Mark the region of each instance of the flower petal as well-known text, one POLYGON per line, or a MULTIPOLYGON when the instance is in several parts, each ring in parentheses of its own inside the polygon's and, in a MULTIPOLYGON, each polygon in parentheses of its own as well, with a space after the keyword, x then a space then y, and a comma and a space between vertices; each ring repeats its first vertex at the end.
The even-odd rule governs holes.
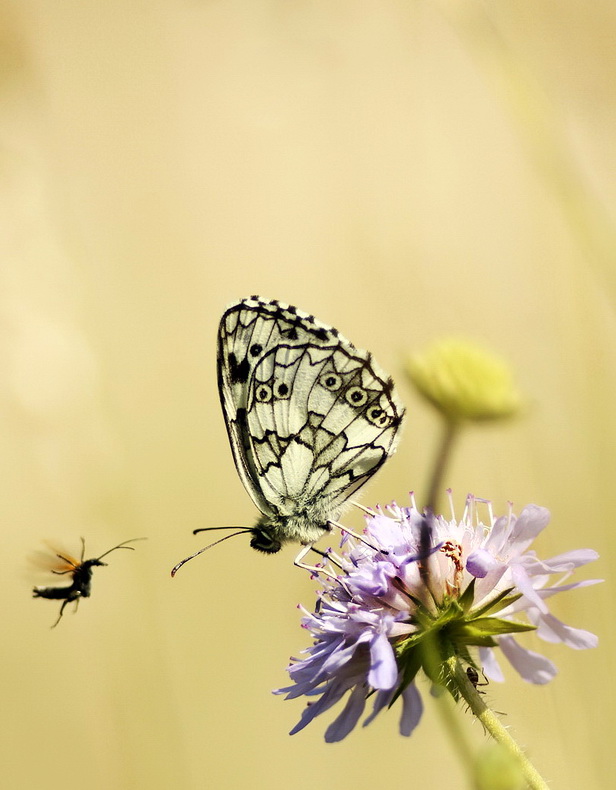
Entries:
POLYGON ((302 712, 300 720, 289 733, 291 735, 295 734, 305 727, 317 716, 338 702, 350 686, 345 683, 332 683, 319 700, 306 706, 302 712))
POLYGON ((550 519, 550 512, 546 508, 532 504, 530 504, 523 509, 516 521, 509 539, 510 544, 517 544, 519 551, 524 550, 540 533, 547 525, 550 519))
POLYGON ((353 730, 365 707, 365 690, 360 686, 356 686, 353 690, 342 712, 327 729, 325 735, 325 742, 330 743, 337 742, 342 740, 353 730))
POLYGON ((544 561, 546 565, 551 568, 551 572, 558 572, 561 565, 571 567, 579 567, 598 559, 600 555, 595 551, 591 549, 578 549, 563 553, 555 556, 544 561))
POLYGON ((546 613, 549 611, 547 606, 534 588, 530 579, 522 565, 515 563, 512 568, 512 578, 519 591, 536 607, 542 612, 546 613))
POLYGON ((477 578, 483 578, 492 570, 494 570, 503 565, 485 549, 479 548, 474 551, 470 554, 466 563, 466 570, 473 576, 477 578))
POLYGON ((374 695, 374 702, 372 711, 364 721, 362 725, 364 727, 368 726, 375 718, 381 710, 389 704, 394 695, 395 691, 393 688, 389 690, 379 691, 374 695))
POLYGON ((399 725, 400 734, 409 737, 420 721, 423 711, 423 703, 419 692, 415 684, 411 682, 402 693, 403 710, 399 725))
POLYGON ((398 676, 398 670, 392 646, 385 634, 377 634, 370 644, 371 665, 368 677, 368 682, 373 688, 381 690, 387 690, 392 688, 396 683, 398 676))
POLYGON ((522 678, 528 682, 536 684, 545 684, 552 680, 557 673, 556 667, 550 660, 539 654, 521 647, 512 636, 501 636, 498 641, 503 653, 522 678))
POLYGON ((546 641, 551 642, 561 642, 574 649, 586 649, 596 647, 598 643, 598 637, 594 634, 585 630, 575 628, 567 625, 549 613, 548 615, 543 615, 539 618, 540 622, 538 627, 537 634, 546 641))
POLYGON ((498 682, 504 682, 505 678, 496 657, 495 651, 491 648, 486 648, 480 647, 479 652, 480 659, 482 666, 482 670, 488 679, 498 682))

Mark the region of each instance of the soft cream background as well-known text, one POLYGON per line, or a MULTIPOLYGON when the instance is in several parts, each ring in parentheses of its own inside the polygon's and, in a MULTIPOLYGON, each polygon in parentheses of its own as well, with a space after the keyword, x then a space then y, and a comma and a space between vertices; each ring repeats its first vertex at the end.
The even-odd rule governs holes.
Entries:
MULTIPOLYGON (((410 414, 400 451, 363 495, 364 502, 405 500, 409 488, 422 491, 434 449, 436 422, 401 380, 401 355, 447 333, 459 333, 487 342, 511 361, 530 404, 526 419, 508 427, 478 430, 464 437, 449 478, 460 506, 467 491, 492 498, 497 509, 534 500, 551 508, 554 524, 537 544, 544 557, 581 546, 596 547, 603 559, 579 576, 608 576, 614 541, 615 338, 614 173, 616 15, 612 3, 550 2, 361 2, 145 0, 18 0, 2 10, 0 168, 1 435, 0 491, 5 612, 2 631, 0 764, 5 788, 292 788, 467 787, 428 697, 425 718, 412 740, 400 738, 395 712, 333 747, 322 743, 326 717, 289 739, 303 703, 284 702, 268 692, 286 681, 286 659, 306 644, 295 603, 312 604, 312 583, 292 566, 293 547, 276 557, 257 556, 242 539, 224 544, 169 579, 170 566, 204 542, 190 531, 202 525, 251 524, 256 514, 234 471, 216 393, 214 341, 219 314, 229 301, 254 292, 294 303, 339 327, 397 377, 410 414), (94 577, 93 596, 51 632, 58 605, 29 597, 33 576, 25 557, 49 538, 75 549, 84 534, 91 557, 130 537, 149 536, 135 553, 115 552, 94 577)), ((609 582, 554 601, 554 610, 568 622, 600 633, 600 648, 585 653, 541 644, 561 672, 549 687, 532 688, 513 675, 486 691, 554 788, 607 788, 613 776, 613 586, 609 582)), ((461 715, 478 746, 484 740, 481 728, 461 715)))

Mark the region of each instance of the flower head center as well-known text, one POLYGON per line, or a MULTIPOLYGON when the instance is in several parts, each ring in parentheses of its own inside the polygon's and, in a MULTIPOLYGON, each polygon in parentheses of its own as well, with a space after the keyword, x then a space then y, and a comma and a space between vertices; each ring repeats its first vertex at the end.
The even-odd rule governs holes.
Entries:
POLYGON ((441 546, 439 551, 452 561, 454 568, 453 582, 447 582, 447 593, 451 595, 459 593, 462 582, 464 568, 462 560, 463 549, 460 544, 451 540, 447 540, 441 546))

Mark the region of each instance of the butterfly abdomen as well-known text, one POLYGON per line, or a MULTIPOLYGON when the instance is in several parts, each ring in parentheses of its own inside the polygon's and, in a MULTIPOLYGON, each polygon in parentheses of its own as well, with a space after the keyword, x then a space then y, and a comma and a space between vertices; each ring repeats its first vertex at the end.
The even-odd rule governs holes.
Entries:
POLYGON ((340 509, 333 510, 328 508, 321 512, 322 508, 317 505, 316 510, 313 508, 287 516, 270 517, 265 515, 260 519, 252 530, 251 546, 257 550, 267 553, 277 553, 285 543, 295 542, 307 545, 312 544, 331 531, 330 519, 336 519, 340 509), (320 512, 320 517, 315 519, 315 515, 320 512))

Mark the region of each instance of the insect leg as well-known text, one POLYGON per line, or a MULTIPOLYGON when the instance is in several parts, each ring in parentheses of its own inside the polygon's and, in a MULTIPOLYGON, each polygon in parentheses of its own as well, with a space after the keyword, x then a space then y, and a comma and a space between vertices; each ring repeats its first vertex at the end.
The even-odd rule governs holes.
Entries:
POLYGON ((55 623, 50 628, 55 628, 58 624, 62 618, 65 607, 70 603, 74 601, 75 603, 75 612, 76 614, 81 596, 81 592, 74 590, 67 597, 63 602, 60 611, 59 615, 55 623))
POLYGON ((335 581, 338 581, 337 577, 327 571, 322 567, 307 564, 303 562, 304 557, 313 549, 312 544, 308 544, 303 546, 301 550, 294 560, 294 565, 308 571, 312 574, 316 575, 320 574, 335 581))

